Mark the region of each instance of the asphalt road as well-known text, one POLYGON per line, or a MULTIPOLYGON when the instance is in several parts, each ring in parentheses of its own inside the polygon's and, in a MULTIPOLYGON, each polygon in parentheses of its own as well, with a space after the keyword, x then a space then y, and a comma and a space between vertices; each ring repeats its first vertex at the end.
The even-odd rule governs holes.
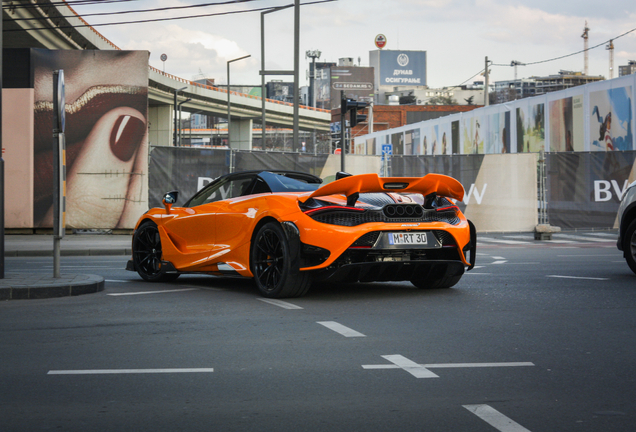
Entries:
MULTIPOLYGON (((0 303, 0 431, 176 431, 505 431, 634 431, 636 425, 636 280, 610 238, 572 239, 569 243, 529 242, 518 237, 485 237, 479 248, 478 266, 450 290, 417 290, 408 283, 383 283, 313 287, 306 297, 273 303, 259 297, 250 280, 185 276, 170 284, 145 284, 136 274, 124 271, 125 257, 62 257, 62 271, 99 274, 106 278, 105 292, 77 297, 0 303)), ((7 258, 6 269, 52 273, 51 258, 7 258)))

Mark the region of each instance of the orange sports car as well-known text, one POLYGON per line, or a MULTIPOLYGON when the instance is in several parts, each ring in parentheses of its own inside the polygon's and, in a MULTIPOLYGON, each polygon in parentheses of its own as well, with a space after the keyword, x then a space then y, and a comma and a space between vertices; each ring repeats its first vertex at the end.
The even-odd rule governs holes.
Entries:
POLYGON ((430 174, 420 177, 380 177, 376 174, 352 175, 339 172, 334 181, 323 186, 319 177, 304 173, 288 171, 250 171, 224 175, 207 185, 181 206, 177 207, 178 191, 168 192, 163 198, 164 208, 154 208, 145 213, 138 222, 132 239, 132 258, 126 267, 149 281, 170 281, 185 273, 252 276, 262 296, 273 298, 304 296, 313 281, 367 282, 378 281, 409 281, 419 288, 447 288, 457 284, 466 269, 474 268, 476 251, 476 230, 452 200, 463 200, 464 189, 457 180, 444 175, 430 174))

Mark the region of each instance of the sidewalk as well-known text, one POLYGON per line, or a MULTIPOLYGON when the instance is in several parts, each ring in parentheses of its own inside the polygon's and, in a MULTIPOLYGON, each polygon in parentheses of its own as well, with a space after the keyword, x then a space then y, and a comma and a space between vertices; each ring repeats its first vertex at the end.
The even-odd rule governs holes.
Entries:
MULTIPOLYGON (((22 272, 12 272, 10 267, 5 260, 5 278, 0 280, 0 301, 13 300, 39 299, 79 295, 99 292, 104 290, 104 277, 88 274, 61 274, 59 278, 55 278, 51 275, 44 275, 22 272)), ((61 256, 86 256, 115 255, 130 256, 132 235, 92 234, 73 234, 64 236, 60 243, 61 256)), ((53 235, 5 235, 5 258, 14 257, 53 257, 53 235)))

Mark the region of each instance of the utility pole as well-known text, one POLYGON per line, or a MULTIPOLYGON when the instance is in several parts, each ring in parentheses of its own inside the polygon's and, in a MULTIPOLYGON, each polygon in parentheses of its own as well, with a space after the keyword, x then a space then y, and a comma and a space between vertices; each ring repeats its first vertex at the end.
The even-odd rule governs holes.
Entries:
POLYGON ((488 56, 486 56, 485 59, 485 72, 484 99, 484 106, 488 106, 489 104, 489 63, 488 56))
POLYGON ((299 78, 300 56, 300 0, 295 0, 294 3, 294 94, 293 117, 293 136, 292 151, 298 151, 299 141, 299 110, 300 88, 299 78))
POLYGON ((614 54, 614 50, 613 39, 612 41, 611 39, 605 49, 609 51, 609 79, 612 79, 613 77, 614 54))

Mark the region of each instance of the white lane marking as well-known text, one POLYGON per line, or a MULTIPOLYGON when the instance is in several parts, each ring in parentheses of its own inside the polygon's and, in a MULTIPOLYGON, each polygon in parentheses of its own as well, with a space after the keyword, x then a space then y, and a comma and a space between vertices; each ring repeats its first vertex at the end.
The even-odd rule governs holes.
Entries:
POLYGON ((523 241, 512 240, 498 239, 486 237, 478 237, 478 242, 482 240, 486 242, 500 243, 505 244, 517 245, 521 245, 530 243, 531 242, 523 241))
POLYGON ((346 337, 367 337, 363 334, 345 326, 333 321, 322 321, 317 323, 346 337))
MULTIPOLYGON (((119 270, 123 270, 123 268, 122 267, 118 267, 96 266, 79 266, 61 265, 60 268, 63 269, 75 269, 79 268, 96 269, 100 269, 119 270)), ((52 269, 53 267, 54 266, 47 265, 41 267, 48 269, 52 269)))
POLYGON ((292 310, 299 309, 304 309, 301 307, 284 301, 272 299, 264 298, 257 298, 257 300, 277 306, 286 309, 292 310))
POLYGON ((498 260, 491 263, 492 264, 502 264, 507 262, 507 260, 498 260))
POLYGON ((609 278, 605 278, 587 277, 570 276, 562 275, 546 275, 546 277, 555 278, 574 279, 589 280, 593 280, 604 281, 609 280, 609 278))
POLYGON ((615 258, 616 256, 620 256, 620 251, 617 250, 617 253, 615 254, 593 255, 595 254, 575 254, 559 255, 556 256, 560 257, 602 257, 609 258, 607 257, 615 258))
POLYGON ((110 374, 149 374, 172 373, 210 373, 215 370, 212 368, 174 368, 172 369, 108 369, 86 370, 52 370, 47 373, 47 375, 87 375, 110 374))
POLYGON ((106 295, 113 296, 129 296, 136 295, 155 294, 170 293, 179 292, 190 291, 199 290, 196 288, 187 288, 183 289, 168 290, 156 291, 146 291, 142 292, 120 293, 110 293, 106 295))
POLYGON ((436 378, 439 376, 427 369, 421 365, 414 362, 400 355, 383 355, 382 357, 389 361, 398 367, 404 370, 417 378, 436 378))
POLYGON ((503 257, 497 256, 492 256, 492 259, 497 260, 504 260, 507 258, 503 257))
POLYGON ((588 233, 585 235, 589 235, 603 237, 607 237, 611 239, 616 239, 618 238, 618 234, 616 233, 603 233, 597 232, 599 233, 588 233))
POLYGON ((533 362, 510 362, 488 363, 457 363, 435 364, 418 364, 400 355, 383 355, 382 357, 394 364, 362 365, 362 369, 403 369, 418 378, 436 378, 439 376, 428 370, 438 368, 473 368, 496 367, 519 367, 534 366, 533 362))
POLYGON ((565 234, 554 234, 553 239, 557 238, 556 239, 560 241, 561 237, 562 238, 580 241, 587 242, 607 242, 612 240, 606 239, 592 238, 584 236, 579 235, 565 234))
POLYGON ((501 432, 530 432, 530 431, 499 412, 488 405, 482 404, 478 405, 464 405, 462 406, 483 420, 501 432))
POLYGON ((533 235, 526 235, 520 234, 522 235, 505 235, 504 238, 521 239, 527 240, 529 242, 535 241, 533 235))

